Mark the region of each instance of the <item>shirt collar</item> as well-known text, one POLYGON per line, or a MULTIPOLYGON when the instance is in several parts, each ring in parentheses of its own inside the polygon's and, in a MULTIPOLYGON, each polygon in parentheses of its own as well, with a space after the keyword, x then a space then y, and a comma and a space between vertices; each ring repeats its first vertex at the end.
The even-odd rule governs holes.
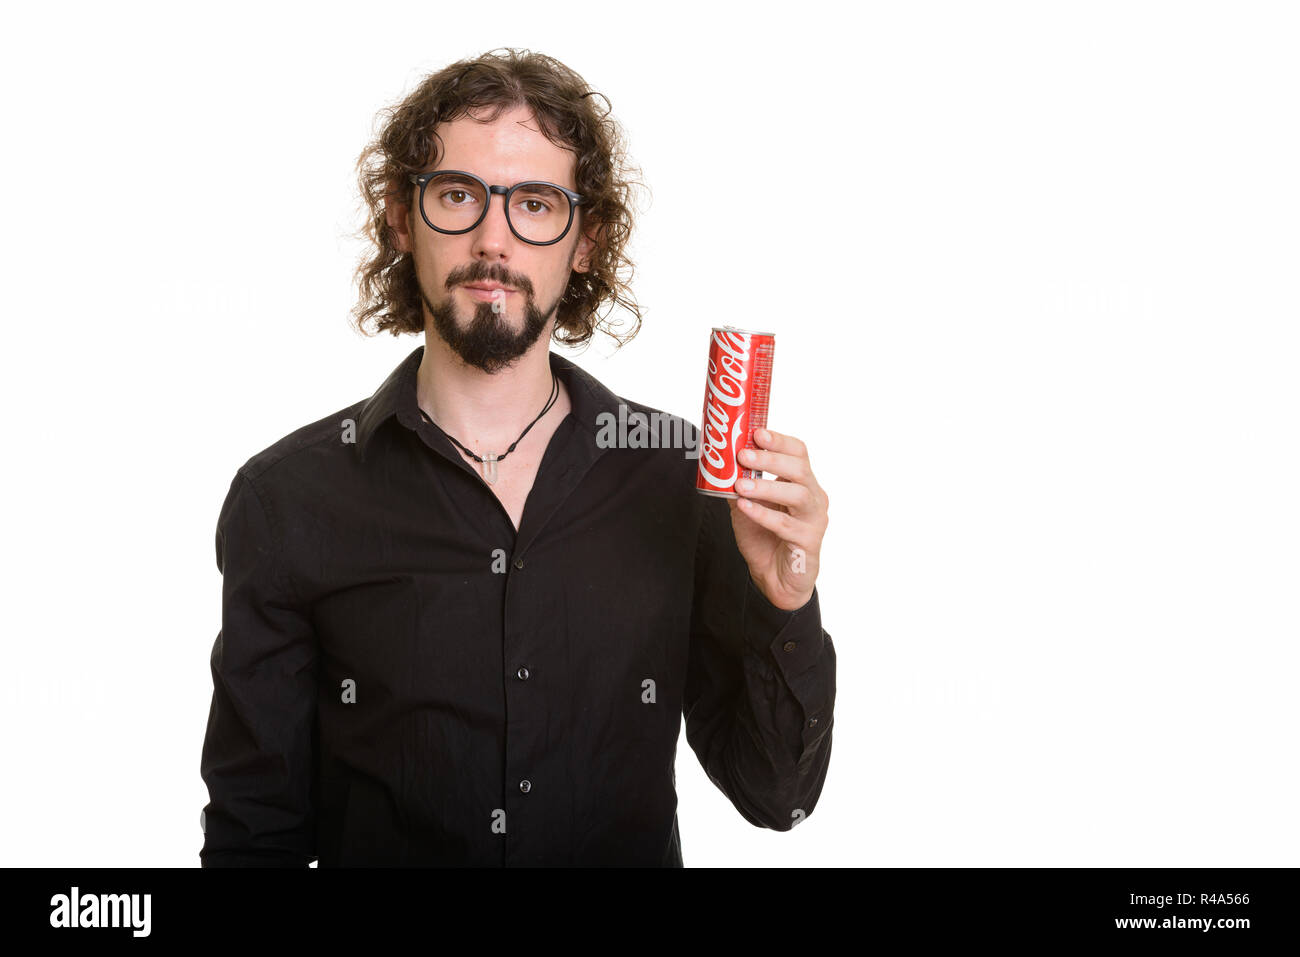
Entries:
MULTIPOLYGON (((372 438, 389 419, 395 417, 410 429, 417 430, 421 422, 416 392, 417 374, 425 349, 421 344, 393 370, 381 386, 364 404, 357 418, 356 447, 358 456, 363 462, 372 438)), ((592 461, 603 450, 596 441, 600 424, 597 416, 606 411, 618 419, 621 400, 592 375, 565 357, 555 352, 548 352, 552 371, 567 387, 579 434, 583 436, 592 461)))

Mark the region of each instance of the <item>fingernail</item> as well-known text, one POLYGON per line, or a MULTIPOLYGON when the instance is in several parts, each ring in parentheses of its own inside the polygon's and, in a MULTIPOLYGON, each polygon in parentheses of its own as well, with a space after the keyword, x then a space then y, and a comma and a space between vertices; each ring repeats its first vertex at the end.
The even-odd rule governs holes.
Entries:
POLYGON ((746 479, 740 479, 736 484, 736 486, 739 491, 746 492, 752 490, 753 486, 752 480, 746 479))
POLYGON ((770 439, 770 433, 764 429, 755 430, 754 436, 761 441, 767 443, 770 439))

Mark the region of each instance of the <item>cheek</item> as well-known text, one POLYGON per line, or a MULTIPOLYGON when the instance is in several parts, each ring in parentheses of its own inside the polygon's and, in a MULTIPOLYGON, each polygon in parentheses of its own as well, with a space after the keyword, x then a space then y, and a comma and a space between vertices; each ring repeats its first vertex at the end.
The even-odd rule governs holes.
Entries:
POLYGON ((452 270, 459 264, 471 263, 473 258, 469 250, 460 250, 453 248, 452 244, 432 241, 425 237, 414 256, 418 275, 425 284, 441 292, 447 292, 446 281, 452 270))
POLYGON ((537 257, 527 263, 516 263, 514 270, 528 277, 533 285, 533 298, 538 301, 551 298, 558 294, 563 288, 568 276, 567 261, 557 256, 537 257))

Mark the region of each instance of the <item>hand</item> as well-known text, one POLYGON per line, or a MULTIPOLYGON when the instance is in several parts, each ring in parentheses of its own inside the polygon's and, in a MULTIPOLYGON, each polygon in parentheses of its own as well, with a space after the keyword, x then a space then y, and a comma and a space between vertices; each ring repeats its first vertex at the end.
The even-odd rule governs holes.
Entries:
POLYGON ((775 474, 778 480, 754 479, 748 491, 743 487, 745 480, 737 481, 738 499, 728 499, 736 542, 755 584, 772 605, 783 610, 796 611, 810 600, 819 568, 819 551, 828 523, 828 497, 812 473, 806 447, 798 438, 769 430, 755 430, 753 439, 762 448, 740 450, 740 466, 775 474), (757 500, 774 503, 765 506, 757 500))

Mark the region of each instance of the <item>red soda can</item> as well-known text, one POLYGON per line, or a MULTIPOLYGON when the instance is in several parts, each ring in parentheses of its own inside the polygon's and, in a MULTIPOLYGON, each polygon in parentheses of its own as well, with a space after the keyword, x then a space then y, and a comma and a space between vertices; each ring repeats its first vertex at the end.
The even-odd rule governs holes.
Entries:
POLYGON ((739 498, 734 486, 738 478, 761 478, 763 471, 740 467, 736 453, 743 448, 757 448, 752 441, 753 430, 766 428, 775 340, 773 333, 757 332, 725 326, 712 328, 711 333, 696 490, 704 494, 728 498, 739 498))

